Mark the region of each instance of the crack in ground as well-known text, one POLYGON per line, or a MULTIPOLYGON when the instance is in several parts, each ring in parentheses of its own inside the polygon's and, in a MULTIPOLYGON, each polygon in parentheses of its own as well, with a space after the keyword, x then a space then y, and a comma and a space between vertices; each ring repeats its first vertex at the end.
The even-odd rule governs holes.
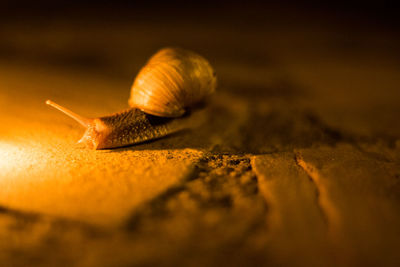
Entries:
POLYGON ((317 204, 325 221, 327 224, 329 232, 334 236, 339 232, 340 226, 340 217, 336 208, 329 198, 328 194, 327 189, 323 183, 321 182, 321 178, 320 174, 316 168, 310 164, 305 161, 299 153, 295 153, 295 158, 294 158, 296 165, 304 171, 307 175, 315 187, 316 191, 317 199, 317 204))
MULTIPOLYGON (((170 263, 185 265, 185 259, 192 262, 194 257, 198 263, 206 260, 205 265, 209 265, 211 261, 221 261, 221 253, 228 253, 232 255, 229 259, 233 265, 236 261, 253 262, 265 257, 265 251, 254 249, 253 243, 258 237, 260 230, 266 227, 266 218, 267 206, 264 199, 259 193, 257 177, 252 169, 249 157, 244 155, 233 155, 226 153, 208 153, 195 164, 191 172, 184 178, 182 182, 170 188, 155 198, 145 203, 133 213, 123 226, 123 231, 127 232, 132 240, 143 240, 151 243, 153 248, 160 247, 164 243, 175 243, 167 248, 160 248, 165 254, 163 260, 170 263), (207 252, 207 258, 202 256, 207 252), (185 255, 184 259, 178 255, 185 255)), ((145 263, 151 261, 151 257, 145 263)))
POLYGON ((133 230, 137 227, 139 221, 144 217, 153 216, 158 217, 163 216, 168 213, 167 202, 172 201, 176 201, 180 194, 184 193, 187 197, 187 201, 192 201, 196 203, 196 207, 201 209, 214 208, 229 209, 234 208, 235 205, 240 203, 239 199, 258 195, 258 186, 257 177, 252 169, 250 162, 250 158, 242 155, 234 155, 219 153, 221 154, 210 154, 205 156, 194 164, 192 171, 184 178, 182 182, 169 188, 164 192, 143 205, 131 217, 126 225, 128 229, 133 230))
MULTIPOLYGON (((192 171, 186 176, 182 182, 166 191, 134 211, 123 227, 124 230, 129 232, 131 237, 136 240, 147 240, 157 238, 153 246, 157 247, 158 243, 169 242, 178 239, 173 250, 177 249, 188 257, 202 258, 201 254, 207 252, 210 259, 220 260, 221 253, 232 252, 232 259, 253 261, 266 255, 254 249, 253 245, 248 246, 248 242, 254 242, 253 240, 261 228, 265 228, 267 207, 264 199, 259 193, 257 177, 252 169, 249 157, 244 155, 216 154, 209 153, 202 158, 193 166, 192 171), (233 252, 235 251, 244 251, 244 254, 233 252)), ((175 252, 170 252, 165 256, 171 262, 182 263, 182 258, 177 256, 175 252)))

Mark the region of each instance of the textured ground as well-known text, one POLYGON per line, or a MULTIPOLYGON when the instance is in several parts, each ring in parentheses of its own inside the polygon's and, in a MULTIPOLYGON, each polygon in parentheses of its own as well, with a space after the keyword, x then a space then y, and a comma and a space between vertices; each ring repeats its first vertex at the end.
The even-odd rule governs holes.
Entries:
POLYGON ((232 24, 165 22, 73 22, 69 21, 2 23, 0 36, 0 266, 122 266, 135 265, 238 266, 242 265, 347 266, 400 266, 400 61, 398 35, 371 25, 318 23, 312 21, 280 20, 271 16, 271 23, 247 25, 237 22, 232 24), (74 145, 84 131, 78 124, 44 104, 45 99, 51 99, 85 116, 93 117, 107 114, 126 108, 129 90, 135 74, 151 54, 165 45, 177 45, 197 51, 207 57, 216 68, 220 82, 217 93, 200 117, 201 126, 153 142, 120 149, 93 151, 74 145))

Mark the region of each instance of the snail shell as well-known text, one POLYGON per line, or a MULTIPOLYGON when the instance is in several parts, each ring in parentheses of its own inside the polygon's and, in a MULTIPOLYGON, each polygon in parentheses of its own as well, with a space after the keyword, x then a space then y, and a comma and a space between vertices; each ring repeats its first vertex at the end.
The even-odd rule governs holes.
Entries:
POLYGON ((201 56, 193 52, 178 48, 164 48, 156 53, 140 71, 135 80, 131 89, 131 95, 129 101, 129 105, 139 109, 149 114, 164 117, 179 117, 184 113, 186 108, 190 107, 204 100, 214 92, 217 84, 215 72, 207 60, 201 56))
POLYGON ((202 102, 216 90, 216 75, 208 61, 196 53, 187 50, 176 48, 165 48, 156 53, 140 71, 137 76, 132 87, 129 101, 130 109, 98 118, 85 118, 49 100, 46 103, 65 113, 87 129, 79 142, 95 149, 100 149, 121 147, 159 138, 183 129, 188 126, 187 119, 189 113, 183 116, 187 110, 202 102))

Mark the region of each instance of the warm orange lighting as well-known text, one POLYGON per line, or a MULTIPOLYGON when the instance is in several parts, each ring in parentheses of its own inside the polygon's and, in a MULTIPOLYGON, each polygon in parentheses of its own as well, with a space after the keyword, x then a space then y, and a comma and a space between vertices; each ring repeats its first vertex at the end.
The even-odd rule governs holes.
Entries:
POLYGON ((36 163, 35 159, 36 155, 33 153, 32 149, 28 149, 24 148, 20 145, 12 143, 7 143, 0 140, 0 179, 4 182, 6 178, 15 177, 19 174, 24 173, 25 171, 36 163))
POLYGON ((11 145, 6 143, 0 142, 0 172, 4 174, 5 173, 11 169, 12 169, 16 162, 16 157, 15 157, 17 150, 14 146, 11 145))

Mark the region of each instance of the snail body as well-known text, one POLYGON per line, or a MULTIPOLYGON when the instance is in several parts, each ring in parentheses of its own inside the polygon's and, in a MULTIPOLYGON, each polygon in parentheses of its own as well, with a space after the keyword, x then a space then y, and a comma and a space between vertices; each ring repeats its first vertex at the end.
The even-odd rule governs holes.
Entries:
POLYGON ((84 126, 86 130, 79 142, 95 149, 102 149, 120 147, 139 143, 149 140, 160 138, 185 128, 184 119, 188 111, 202 103, 216 90, 216 76, 213 69, 206 59, 195 53, 187 50, 176 48, 164 48, 155 54, 139 72, 131 89, 131 95, 128 102, 132 108, 103 117, 91 119, 85 118, 49 100, 46 103, 60 110, 84 126))

